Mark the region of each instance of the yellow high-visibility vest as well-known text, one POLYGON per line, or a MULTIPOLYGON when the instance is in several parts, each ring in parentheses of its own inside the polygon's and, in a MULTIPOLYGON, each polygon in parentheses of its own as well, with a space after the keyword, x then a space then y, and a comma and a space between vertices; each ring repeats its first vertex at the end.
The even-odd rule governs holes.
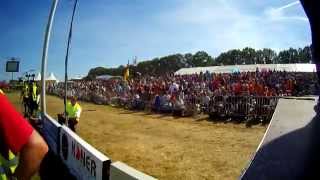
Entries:
POLYGON ((0 88, 0 94, 4 94, 4 93, 0 88))
POLYGON ((26 83, 24 86, 23 94, 25 98, 28 98, 29 96, 29 87, 26 83))
POLYGON ((37 87, 35 83, 34 83, 32 87, 32 97, 33 101, 36 101, 37 99, 37 87))
POLYGON ((81 107, 77 102, 73 107, 70 101, 69 103, 68 101, 66 109, 67 111, 68 117, 71 118, 79 118, 81 113, 81 107))
POLYGON ((9 153, 9 160, 8 160, 1 155, 0 156, 0 180, 8 180, 7 175, 14 174, 14 172, 18 164, 18 159, 10 150, 9 153))

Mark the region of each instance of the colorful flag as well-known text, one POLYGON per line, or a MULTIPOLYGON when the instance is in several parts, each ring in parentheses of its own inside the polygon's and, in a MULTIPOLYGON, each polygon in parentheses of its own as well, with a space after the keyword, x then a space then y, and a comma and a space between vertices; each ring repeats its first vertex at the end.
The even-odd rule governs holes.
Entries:
POLYGON ((128 80, 129 76, 129 60, 127 66, 124 70, 123 78, 126 82, 128 80))

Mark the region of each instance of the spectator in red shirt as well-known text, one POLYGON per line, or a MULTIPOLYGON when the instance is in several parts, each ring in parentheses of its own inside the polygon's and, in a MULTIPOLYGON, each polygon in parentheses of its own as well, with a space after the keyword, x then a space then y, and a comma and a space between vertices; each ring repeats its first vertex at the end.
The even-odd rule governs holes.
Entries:
POLYGON ((256 91, 258 96, 263 96, 264 94, 264 89, 262 84, 258 83, 256 85, 256 91))
POLYGON ((48 150, 48 146, 42 138, 31 126, 14 108, 3 94, 0 93, 0 152, 2 157, 6 157, 10 149, 14 154, 19 154, 19 162, 18 166, 15 171, 14 177, 20 180, 28 180, 37 172, 41 162, 48 150))
POLYGON ((241 84, 240 82, 236 82, 235 84, 235 88, 234 92, 235 90, 235 95, 240 95, 241 91, 241 87, 242 89, 241 84))
POLYGON ((255 95, 255 86, 254 82, 250 81, 249 84, 249 89, 250 95, 255 95))

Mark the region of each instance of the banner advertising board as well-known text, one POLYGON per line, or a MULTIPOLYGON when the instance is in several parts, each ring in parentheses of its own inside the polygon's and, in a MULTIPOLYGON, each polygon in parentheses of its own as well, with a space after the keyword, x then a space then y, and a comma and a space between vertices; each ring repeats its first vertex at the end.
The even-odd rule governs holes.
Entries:
POLYGON ((60 133, 60 156, 62 160, 66 165, 69 169, 72 174, 75 175, 78 180, 105 180, 109 179, 109 171, 111 160, 93 147, 86 142, 76 134, 67 127, 62 125, 60 133))

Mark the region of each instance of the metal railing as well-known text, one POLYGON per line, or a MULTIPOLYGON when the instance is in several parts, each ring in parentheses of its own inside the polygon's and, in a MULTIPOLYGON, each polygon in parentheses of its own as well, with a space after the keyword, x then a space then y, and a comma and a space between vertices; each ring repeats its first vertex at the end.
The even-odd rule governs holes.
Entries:
POLYGON ((254 96, 215 96, 210 99, 209 107, 207 111, 209 115, 214 116, 230 117, 230 118, 234 117, 247 118, 258 118, 270 120, 275 109, 278 101, 279 97, 274 97, 254 96))
MULTIPOLYGON (((160 104, 156 104, 155 97, 151 97, 151 95, 141 95, 139 99, 135 99, 135 97, 130 95, 126 96, 116 95, 112 97, 108 97, 94 92, 84 92, 70 91, 71 94, 77 96, 79 100, 90 102, 97 104, 102 104, 115 106, 133 110, 150 110, 167 113, 178 111, 181 111, 184 116, 200 114, 207 114, 211 117, 238 118, 242 118, 246 119, 251 118, 257 118, 270 120, 278 102, 279 97, 251 96, 215 96, 209 97, 190 95, 192 96, 185 96, 183 100, 183 104, 177 104, 173 101, 170 100, 165 103, 160 104)), ((48 93, 63 97, 63 90, 48 89, 48 93)))

